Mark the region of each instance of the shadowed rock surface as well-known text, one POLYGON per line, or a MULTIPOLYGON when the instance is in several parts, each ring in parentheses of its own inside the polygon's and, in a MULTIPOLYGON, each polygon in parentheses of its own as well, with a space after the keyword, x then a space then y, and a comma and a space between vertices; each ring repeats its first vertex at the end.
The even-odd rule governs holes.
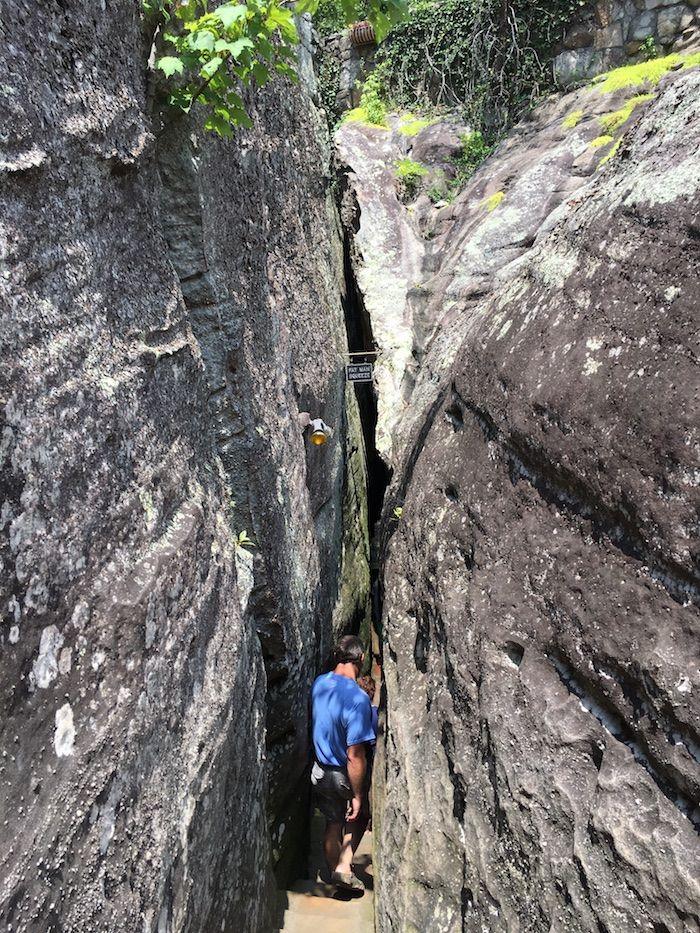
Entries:
POLYGON ((46 5, 40 31, 30 3, 10 3, 11 40, 3 53, 2 99, 4 254, 2 331, 0 489, 1 524, 0 735, 0 922, 15 931, 255 930, 269 928, 271 869, 289 873, 298 837, 296 797, 305 793, 307 689, 335 628, 361 622, 369 584, 363 451, 354 396, 346 400, 343 374, 342 249, 328 188, 328 150, 306 90, 280 84, 258 99, 254 129, 223 145, 199 133, 197 126, 172 127, 156 149, 146 113, 145 60, 137 3, 119 2, 93 18, 81 2, 46 5), (301 409, 323 417, 336 431, 325 449, 308 450, 296 419, 301 409), (234 546, 243 529, 255 540, 252 553, 234 546))
MULTIPOLYGON (((396 469, 383 528, 385 556, 383 638, 387 698, 384 761, 377 769, 379 856, 378 922, 380 931, 690 931, 699 929, 698 748, 697 386, 698 254, 700 72, 693 68, 667 78, 624 124, 615 156, 600 164, 612 147, 590 145, 601 133, 600 118, 643 90, 628 88, 614 96, 589 88, 546 103, 513 132, 452 205, 434 208, 421 198, 412 205, 414 231, 431 230, 422 288, 409 293, 402 314, 412 325, 417 376, 403 379, 404 413, 393 436, 396 469)), ((345 157, 359 179, 368 168, 362 152, 377 132, 355 125, 340 130, 345 157)), ((361 230, 367 181, 357 184, 361 230)), ((396 276, 401 257, 391 256, 391 275, 396 276)))

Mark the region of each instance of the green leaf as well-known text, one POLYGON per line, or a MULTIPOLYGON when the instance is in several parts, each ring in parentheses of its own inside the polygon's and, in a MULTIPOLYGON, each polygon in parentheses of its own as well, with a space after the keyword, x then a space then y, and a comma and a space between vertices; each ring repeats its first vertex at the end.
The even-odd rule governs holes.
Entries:
POLYGON ((252 128, 253 122, 246 112, 242 109, 236 109, 233 113, 235 123, 238 125, 243 126, 247 128, 252 128))
POLYGON ((168 99, 169 106, 182 111, 185 113, 189 113, 192 103, 192 92, 180 89, 178 89, 171 94, 168 99))
POLYGON ((298 42, 298 36, 297 29, 291 11, 281 7, 273 7, 268 16, 265 25, 271 31, 277 28, 285 39, 290 42, 298 42))
POLYGON ((207 30, 196 31, 190 39, 190 44, 193 49, 200 51, 207 51, 211 52, 214 50, 215 42, 215 35, 207 29, 207 30))
POLYGON ((245 5, 229 3, 218 7, 213 11, 213 15, 217 17, 222 23, 226 29, 230 28, 235 22, 246 18, 248 10, 245 5))
POLYGON ((228 41, 224 39, 218 39, 215 45, 214 50, 217 52, 224 52, 231 53, 233 49, 233 43, 228 41))
POLYGON ((373 23, 377 42, 381 42, 387 35, 391 28, 391 22, 388 16, 383 12, 379 10, 374 10, 373 23))
POLYGON ((199 19, 201 14, 198 9, 197 0, 186 0, 186 2, 180 2, 173 6, 173 14, 177 19, 186 24, 199 19))
POLYGON ((170 77, 175 73, 182 74, 184 70, 184 66, 183 62, 180 58, 172 56, 165 56, 158 59, 155 64, 155 67, 164 73, 166 77, 170 77))
POLYGON ((221 57, 214 57, 201 68, 200 75, 205 78, 211 78, 219 69, 222 65, 224 61, 221 57))
POLYGON ((215 131, 221 138, 230 138, 232 134, 232 128, 233 116, 227 111, 224 113, 217 111, 209 115, 205 123, 205 129, 215 131))
POLYGON ((237 60, 240 56, 246 48, 254 49, 254 44, 249 38, 243 37, 231 43, 230 55, 237 60))
POLYGON ((349 23, 355 18, 356 10, 356 5, 355 0, 341 0, 341 6, 347 23, 349 23))
POLYGON ((275 51, 274 47, 268 40, 262 37, 258 37, 257 42, 257 51, 259 56, 269 61, 273 59, 275 51))
POLYGON ((264 85, 269 79, 269 70, 266 66, 259 62, 256 62, 253 66, 252 71, 254 78, 259 85, 264 85))
POLYGON ((279 58, 285 59, 289 61, 296 62, 297 60, 297 49, 289 46, 282 45, 277 47, 277 54, 279 58))
POLYGON ((285 62, 279 62, 275 64, 275 69, 277 72, 286 76, 295 82, 298 81, 298 75, 295 69, 291 67, 285 62))

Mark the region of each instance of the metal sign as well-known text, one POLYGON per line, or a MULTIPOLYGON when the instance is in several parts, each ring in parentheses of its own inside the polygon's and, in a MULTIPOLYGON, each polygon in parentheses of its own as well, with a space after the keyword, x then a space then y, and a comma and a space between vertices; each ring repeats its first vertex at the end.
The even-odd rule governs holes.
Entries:
POLYGON ((373 378, 373 364, 370 362, 363 362, 361 363, 351 363, 346 366, 346 378, 348 382, 372 382, 373 378))

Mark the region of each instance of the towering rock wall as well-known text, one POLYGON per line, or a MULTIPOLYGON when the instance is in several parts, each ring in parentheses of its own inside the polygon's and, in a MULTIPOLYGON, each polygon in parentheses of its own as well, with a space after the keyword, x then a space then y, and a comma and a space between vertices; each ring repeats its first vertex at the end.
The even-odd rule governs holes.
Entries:
MULTIPOLYGON (((378 927, 383 931, 667 931, 686 933, 700 928, 698 877, 699 681, 697 593, 697 318, 700 71, 685 68, 656 88, 599 84, 545 103, 502 144, 453 203, 434 206, 423 195, 410 204, 405 221, 415 226, 404 259, 400 237, 366 258, 375 267, 385 258, 394 279, 413 267, 415 236, 426 239, 422 275, 393 314, 413 330, 412 367, 406 365, 392 447, 395 470, 384 518, 384 748, 375 767, 375 833, 379 839, 378 927)), ((355 125, 342 127, 339 144, 354 174, 361 224, 372 212, 362 198, 377 196, 373 181, 408 145, 398 134, 355 125)), ((436 125, 413 139, 409 156, 438 163, 453 131, 436 125)), ((376 270, 362 280, 372 289, 381 278, 376 270)), ((384 213, 395 193, 383 187, 384 213)))
POLYGON ((11 930, 199 931, 267 929, 271 862, 286 871, 293 831, 280 815, 293 809, 306 741, 305 690, 335 627, 359 621, 368 584, 362 443, 353 399, 343 397, 342 257, 329 193, 328 160, 307 90, 280 85, 268 91, 255 114, 255 127, 224 146, 201 134, 196 125, 174 127, 155 145, 147 112, 146 63, 149 51, 134 2, 110 3, 109 12, 77 1, 43 4, 40 25, 32 3, 11 3, 2 79, 3 277, 0 482, 0 814, 0 921, 11 930), (324 417, 336 434, 323 450, 308 450, 297 423, 299 409, 324 417), (236 548, 236 536, 245 529, 256 545, 250 553, 236 548), (342 567, 355 575, 352 590, 339 585, 342 567))
POLYGON ((368 612, 369 576, 364 461, 358 412, 352 388, 346 393, 344 366, 347 344, 341 299, 344 293, 342 241, 336 218, 328 139, 322 119, 305 94, 281 94, 275 87, 250 96, 257 129, 237 137, 233 153, 231 145, 193 136, 191 126, 174 126, 159 143, 158 159, 162 183, 162 222, 194 332, 203 355, 218 449, 228 482, 234 530, 246 530, 255 542, 251 553, 238 549, 238 561, 251 590, 244 595, 244 613, 261 640, 268 685, 266 749, 270 782, 269 810, 280 855, 285 849, 284 835, 295 835, 294 812, 305 822, 306 810, 289 805, 299 791, 308 759, 307 724, 309 682, 329 653, 332 632, 361 627, 368 612), (321 418, 334 430, 330 443, 320 449, 304 442, 298 412, 321 418))

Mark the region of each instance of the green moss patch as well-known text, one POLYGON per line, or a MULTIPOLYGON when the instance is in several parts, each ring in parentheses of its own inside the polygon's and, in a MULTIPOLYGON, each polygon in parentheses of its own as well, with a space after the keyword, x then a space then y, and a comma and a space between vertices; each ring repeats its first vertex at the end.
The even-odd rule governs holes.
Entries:
POLYGON ((604 132, 609 134, 614 133, 624 125, 629 119, 636 108, 642 104, 653 99, 655 95, 652 93, 633 96, 629 99, 623 107, 617 110, 604 115, 599 118, 600 125, 604 132))
POLYGON ((599 168, 615 157, 621 145, 623 140, 621 135, 610 149, 603 157, 600 161, 598 165, 599 168))
POLYGON ((359 123, 365 125, 385 129, 387 128, 385 123, 378 123, 371 120, 365 107, 360 106, 345 113, 342 120, 343 123, 359 123))
POLYGON ((501 191, 498 191, 483 201, 483 204, 488 212, 492 212, 498 208, 505 198, 505 192, 501 191))
POLYGON ((425 176, 429 173, 428 168, 420 163, 409 158, 402 158, 396 162, 396 173, 398 178, 402 180, 413 179, 425 176))
POLYGON ((417 117, 410 113, 406 113, 400 118, 400 122, 398 126, 398 132, 407 137, 412 137, 416 135, 428 126, 433 125, 436 121, 433 119, 421 118, 417 117))
POLYGON ((656 86, 663 76, 678 65, 684 68, 700 65, 700 52, 688 54, 674 53, 665 57, 653 59, 631 65, 624 66, 594 78, 591 83, 593 88, 606 93, 626 88, 641 87, 647 85, 656 86))
POLYGON ((568 114, 562 122, 562 127, 565 129, 573 129, 579 124, 584 115, 584 110, 576 110, 568 114))
POLYGON ((609 145, 614 142, 614 137, 608 134, 604 134, 597 137, 590 143, 591 148, 600 148, 609 145))

